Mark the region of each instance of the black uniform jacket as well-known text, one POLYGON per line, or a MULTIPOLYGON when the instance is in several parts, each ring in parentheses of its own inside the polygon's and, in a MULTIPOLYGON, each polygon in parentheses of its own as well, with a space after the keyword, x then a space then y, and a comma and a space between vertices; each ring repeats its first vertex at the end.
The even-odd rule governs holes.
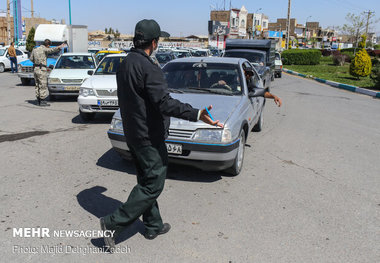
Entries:
POLYGON ((191 105, 182 103, 178 100, 172 98, 169 93, 166 80, 162 71, 143 50, 132 48, 130 52, 119 67, 117 74, 117 91, 122 120, 123 120, 123 128, 127 143, 135 146, 142 145, 155 145, 163 142, 168 135, 168 131, 170 123, 170 116, 192 121, 197 121, 198 113, 198 109, 194 109, 191 105))

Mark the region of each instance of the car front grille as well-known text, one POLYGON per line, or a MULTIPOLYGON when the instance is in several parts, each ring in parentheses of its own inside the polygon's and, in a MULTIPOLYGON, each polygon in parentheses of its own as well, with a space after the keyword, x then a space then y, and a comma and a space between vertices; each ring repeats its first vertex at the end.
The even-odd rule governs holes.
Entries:
POLYGON ((120 108, 117 106, 103 106, 91 105, 91 109, 94 110, 112 110, 116 111, 120 108))
POLYGON ((193 133, 193 131, 177 129, 169 129, 169 136, 174 138, 189 139, 192 137, 193 133))
POLYGON ((111 96, 113 97, 117 97, 117 90, 113 90, 111 93, 109 90, 102 90, 98 89, 100 90, 96 90, 96 94, 97 92, 98 96, 111 97, 111 96))
POLYGON ((83 79, 61 79, 62 83, 82 83, 83 79))
POLYGON ((34 72, 33 67, 29 66, 22 66, 21 71, 27 73, 33 73, 34 72))

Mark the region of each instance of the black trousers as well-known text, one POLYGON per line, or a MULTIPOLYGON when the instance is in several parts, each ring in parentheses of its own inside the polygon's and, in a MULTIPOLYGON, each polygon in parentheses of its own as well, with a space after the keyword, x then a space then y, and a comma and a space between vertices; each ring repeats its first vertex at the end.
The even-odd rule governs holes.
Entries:
POLYGON ((116 234, 120 232, 142 215, 143 216, 143 220, 147 233, 156 233, 162 229, 163 224, 159 210, 158 204, 156 200, 163 190, 167 172, 168 162, 168 158, 166 146, 164 142, 154 146, 139 146, 127 144, 131 152, 137 171, 137 184, 132 190, 126 202, 119 207, 114 213, 105 217, 105 221, 107 229, 116 230, 116 234))

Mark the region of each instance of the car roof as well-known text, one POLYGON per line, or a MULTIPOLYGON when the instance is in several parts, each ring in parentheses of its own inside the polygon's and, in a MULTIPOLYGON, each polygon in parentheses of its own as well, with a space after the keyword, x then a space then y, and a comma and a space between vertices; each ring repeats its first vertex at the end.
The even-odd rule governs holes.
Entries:
POLYGON ((111 54, 106 56, 107 58, 110 57, 126 57, 127 55, 127 54, 123 52, 124 53, 111 54))
POLYGON ((214 63, 218 63, 235 64, 239 64, 249 60, 247 60, 243 58, 239 58, 223 57, 189 57, 185 58, 182 58, 176 59, 169 63, 179 62, 198 63, 196 62, 214 63))
POLYGON ((62 56, 76 56, 74 55, 81 56, 91 56, 92 54, 93 53, 83 52, 72 52, 68 53, 63 53, 62 56))

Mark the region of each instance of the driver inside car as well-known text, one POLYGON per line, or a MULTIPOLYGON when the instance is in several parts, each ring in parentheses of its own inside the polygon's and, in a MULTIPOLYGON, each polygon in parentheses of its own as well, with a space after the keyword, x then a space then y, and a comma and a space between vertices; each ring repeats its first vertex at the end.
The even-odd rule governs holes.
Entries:
MULTIPOLYGON (((263 88, 261 83, 258 77, 257 76, 253 76, 255 75, 253 70, 251 67, 247 67, 245 68, 244 69, 244 74, 247 82, 248 90, 249 92, 256 88, 263 88)), ((271 93, 270 94, 269 88, 266 88, 267 91, 265 92, 264 97, 264 98, 273 99, 275 103, 278 107, 281 107, 282 103, 282 100, 277 96, 271 93)))

